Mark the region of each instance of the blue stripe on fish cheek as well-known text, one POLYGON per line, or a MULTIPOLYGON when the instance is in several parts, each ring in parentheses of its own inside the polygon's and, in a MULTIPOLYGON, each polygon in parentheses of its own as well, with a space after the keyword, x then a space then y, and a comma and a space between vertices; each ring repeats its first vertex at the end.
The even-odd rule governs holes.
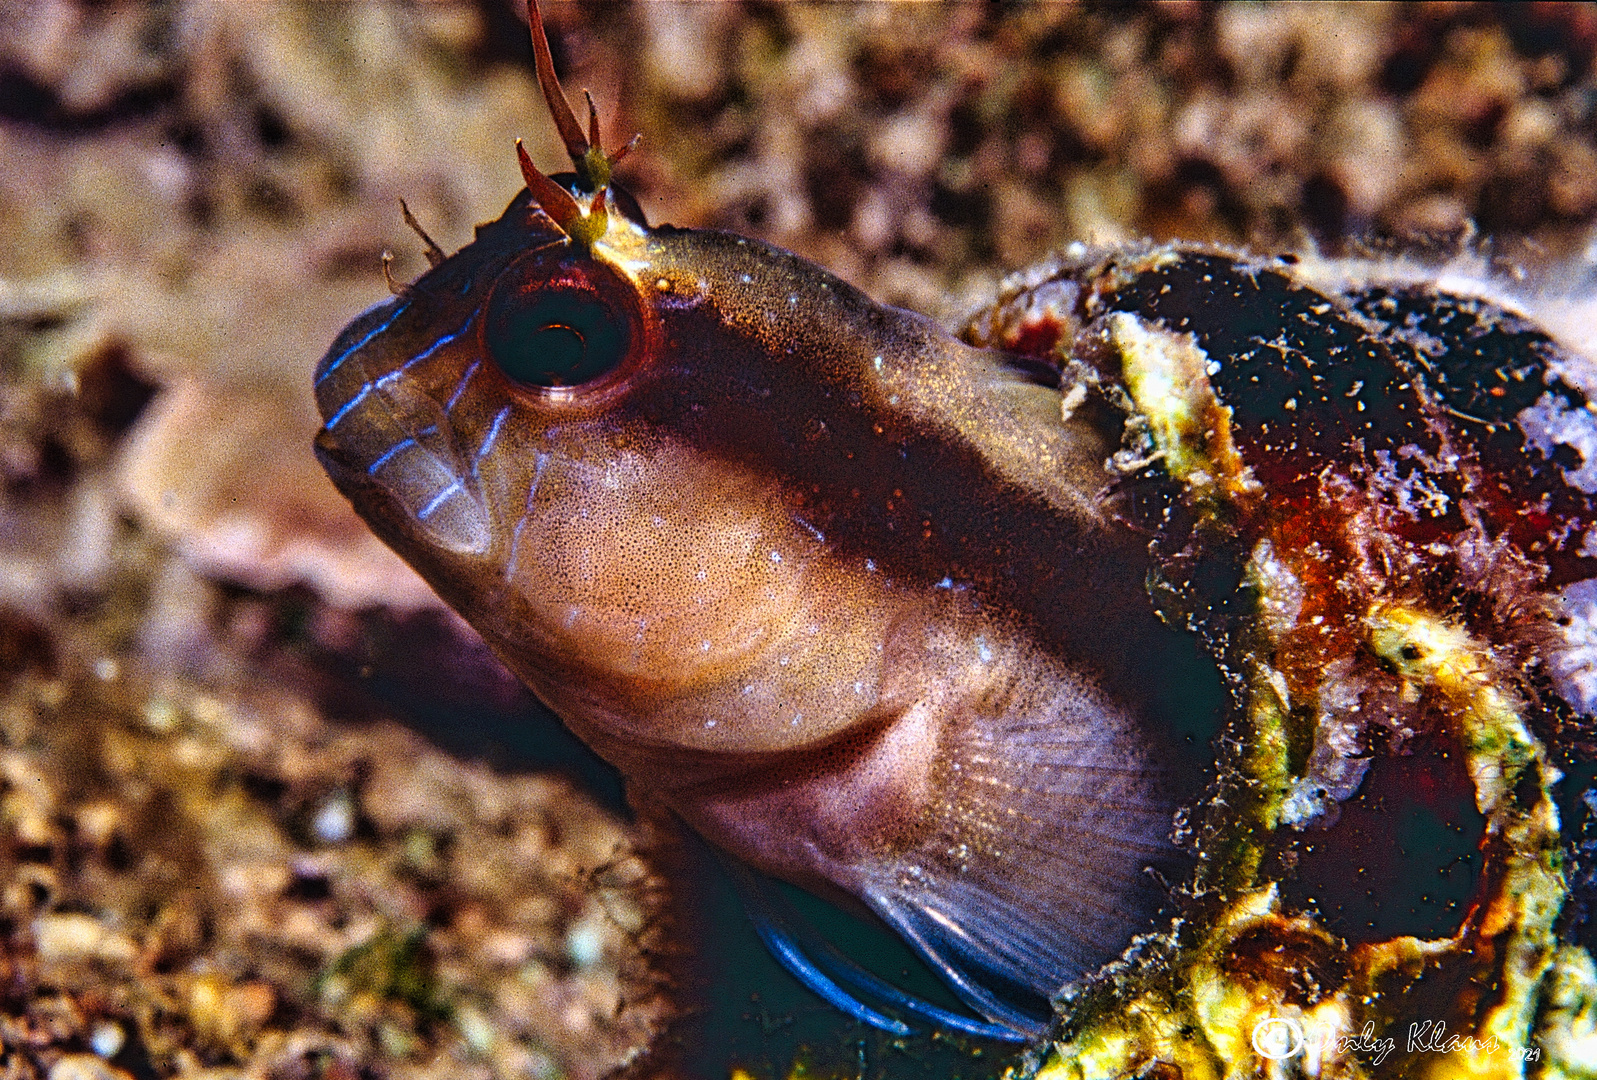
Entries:
MULTIPOLYGON (((501 408, 495 415, 486 434, 471 458, 471 469, 474 477, 478 476, 483 461, 493 451, 505 422, 513 411, 508 405, 501 408)), ((543 460, 547 455, 539 454, 539 458, 543 460)))
MULTIPOLYGON (((528 482, 523 510, 513 527, 510 546, 503 573, 504 578, 508 581, 513 581, 517 571, 523 533, 533 513, 534 501, 537 496, 544 473, 553 457, 549 453, 539 452, 535 455, 534 473, 528 482)), ((496 418, 494 431, 498 430, 498 418, 496 418)), ((508 409, 500 414, 501 418, 508 409)))
POLYGON ((473 484, 469 482, 456 465, 411 438, 406 438, 389 449, 368 467, 368 473, 391 497, 408 511, 416 529, 427 541, 456 554, 479 555, 487 551, 492 539, 486 504, 473 484))
POLYGON ((325 427, 330 431, 336 428, 365 401, 372 389, 372 383, 364 383, 357 394, 344 403, 326 422, 325 427))
POLYGON ((474 359, 461 376, 444 407, 445 413, 452 413, 462 396, 464 395, 481 366, 483 361, 480 356, 474 359))
POLYGON ((349 467, 361 470, 407 512, 420 541, 459 555, 481 555, 489 549, 492 539, 488 510, 476 481, 480 447, 464 454, 457 446, 444 406, 392 372, 373 381, 366 382, 329 416, 325 428, 336 439, 343 460, 349 467))
POLYGON ((319 366, 314 378, 313 387, 319 391, 323 385, 338 374, 346 362, 390 327, 408 308, 408 304, 391 301, 382 301, 356 319, 352 326, 360 325, 369 318, 377 317, 376 323, 368 328, 364 327, 365 332, 351 344, 335 353, 330 352, 319 366))

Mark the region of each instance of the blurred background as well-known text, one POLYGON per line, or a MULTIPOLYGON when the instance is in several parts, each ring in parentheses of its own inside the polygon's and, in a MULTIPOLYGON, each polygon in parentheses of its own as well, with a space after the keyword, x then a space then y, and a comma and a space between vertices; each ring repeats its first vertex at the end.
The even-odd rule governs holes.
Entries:
MULTIPOLYGON (((703 858, 625 812, 615 779, 560 730, 350 512, 311 458, 310 368, 345 322, 387 293, 379 260, 389 250, 401 281, 425 269, 420 244, 399 219, 400 196, 445 250, 458 249, 519 190, 514 138, 549 172, 565 162, 534 85, 524 14, 512 0, 447 3, 39 3, 0 9, 0 1073, 8 1077, 598 1077, 619 1066, 786 1077, 799 1058, 846 1076, 992 1071, 966 1048, 894 1050, 852 1031, 766 970, 685 975, 703 931, 752 943, 734 904, 695 896, 670 867, 703 858), (681 1012, 690 1066, 637 1056, 681 1012)), ((592 89, 609 142, 644 135, 620 176, 654 221, 735 230, 797 250, 884 300, 956 322, 1012 272, 1074 240, 1191 239, 1272 249, 1482 251, 1503 270, 1586 262, 1597 201, 1597 8, 1556 4, 660 4, 547 4, 554 57, 571 96, 592 89)))

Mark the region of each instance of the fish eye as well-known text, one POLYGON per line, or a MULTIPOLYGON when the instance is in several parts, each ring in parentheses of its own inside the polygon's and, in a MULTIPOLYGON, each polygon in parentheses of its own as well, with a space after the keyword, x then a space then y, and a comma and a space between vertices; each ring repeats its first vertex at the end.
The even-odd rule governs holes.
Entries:
POLYGON ((576 389, 600 383, 622 369, 632 350, 634 314, 620 298, 622 284, 580 264, 549 266, 536 261, 525 265, 513 264, 493 287, 482 324, 481 339, 484 349, 502 373, 518 386, 545 391, 576 389))

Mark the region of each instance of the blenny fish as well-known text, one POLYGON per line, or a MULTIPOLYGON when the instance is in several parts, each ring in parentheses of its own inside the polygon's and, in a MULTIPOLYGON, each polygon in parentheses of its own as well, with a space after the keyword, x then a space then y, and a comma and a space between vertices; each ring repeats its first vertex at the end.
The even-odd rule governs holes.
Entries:
POLYGON ((1593 1075, 1597 979, 1580 911, 1583 867, 1553 801, 1560 768, 1592 758, 1597 694, 1597 421, 1586 397, 1590 363, 1499 296, 1445 291, 1395 265, 1365 267, 1176 244, 1074 249, 1016 279, 960 332, 874 301, 819 267, 769 245, 726 233, 652 225, 614 179, 591 100, 586 131, 563 96, 533 2, 538 78, 576 171, 547 177, 517 148, 526 190, 452 257, 427 241, 433 269, 351 323, 316 368, 320 461, 357 510, 578 734, 627 777, 635 797, 663 804, 733 858, 876 916, 918 950, 981 1020, 908 998, 794 928, 755 879, 744 877, 766 941, 806 983, 861 1019, 898 1032, 906 1016, 979 1036, 1054 1039, 1038 1066, 1058 1076, 1235 1076, 1299 1054, 1327 1075, 1483 1073, 1537 1056, 1545 1075, 1593 1075), (1477 818, 1475 882, 1444 933, 1388 934, 1362 918, 1334 860, 1379 868, 1380 854, 1338 844, 1338 816, 1393 777, 1462 802, 1477 818), (1454 1043, 1377 1055, 1366 1048, 1422 1019, 1452 1027, 1454 1043), (1224 700, 1223 731, 1212 738, 1203 702, 1224 700))

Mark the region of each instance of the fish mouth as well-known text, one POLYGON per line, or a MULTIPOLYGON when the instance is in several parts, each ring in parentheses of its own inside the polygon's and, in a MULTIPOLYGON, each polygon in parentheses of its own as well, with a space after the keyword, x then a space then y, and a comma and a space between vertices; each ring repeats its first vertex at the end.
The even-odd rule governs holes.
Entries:
POLYGON ((402 525, 424 542, 458 555, 482 555, 493 541, 488 508, 477 482, 475 463, 466 463, 456 447, 447 406, 421 389, 411 372, 471 326, 470 321, 454 334, 441 336, 421 351, 393 363, 393 340, 384 336, 409 307, 406 297, 396 297, 370 308, 347 327, 316 366, 313 389, 324 424, 315 441, 316 455, 339 488, 359 506, 356 490, 381 489, 402 513, 402 525))

